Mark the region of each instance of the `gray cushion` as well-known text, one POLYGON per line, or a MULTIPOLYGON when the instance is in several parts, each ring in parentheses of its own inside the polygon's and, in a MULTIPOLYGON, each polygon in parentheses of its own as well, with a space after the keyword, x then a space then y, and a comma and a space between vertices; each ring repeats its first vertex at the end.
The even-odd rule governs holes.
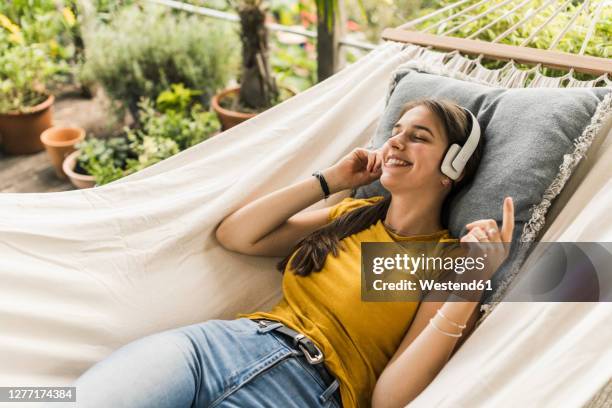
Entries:
MULTIPOLYGON (((515 219, 514 242, 509 259, 492 279, 495 287, 507 272, 518 250, 517 246, 524 224, 529 220, 531 207, 541 202, 545 190, 556 176, 565 154, 573 150, 573 139, 578 138, 589 123, 599 103, 610 90, 609 88, 497 88, 447 77, 410 70, 399 81, 389 99, 369 148, 379 148, 389 137, 393 126, 404 103, 423 97, 445 97, 473 111, 477 116, 485 138, 484 155, 474 180, 454 197, 450 204, 449 231, 455 237, 462 237, 467 231, 464 224, 481 219, 492 218, 501 223, 503 198, 508 195, 513 197, 515 208, 515 219)), ((379 182, 357 188, 354 196, 358 198, 390 194, 379 182)))

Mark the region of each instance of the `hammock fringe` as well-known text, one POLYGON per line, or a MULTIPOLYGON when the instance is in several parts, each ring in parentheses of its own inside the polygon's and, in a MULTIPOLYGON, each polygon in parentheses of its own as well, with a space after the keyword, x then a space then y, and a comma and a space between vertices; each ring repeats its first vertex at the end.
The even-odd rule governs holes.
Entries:
POLYGON ((475 59, 468 58, 455 50, 448 52, 434 50, 430 47, 424 47, 412 44, 404 44, 403 49, 417 50, 415 57, 408 62, 399 66, 395 72, 404 74, 407 69, 417 69, 436 74, 495 87, 508 88, 525 88, 544 87, 567 88, 590 87, 612 87, 612 80, 607 73, 591 80, 580 80, 574 77, 573 69, 561 77, 552 77, 542 74, 542 65, 538 64, 528 69, 520 69, 514 60, 510 60, 502 67, 498 69, 490 69, 482 66, 482 54, 475 59))

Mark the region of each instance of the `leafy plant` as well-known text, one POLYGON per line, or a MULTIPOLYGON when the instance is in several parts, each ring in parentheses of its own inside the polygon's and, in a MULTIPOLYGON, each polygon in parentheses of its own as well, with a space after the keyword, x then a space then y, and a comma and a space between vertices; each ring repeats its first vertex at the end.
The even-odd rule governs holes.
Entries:
POLYGON ((170 90, 166 90, 159 94, 156 101, 157 109, 162 112, 174 111, 185 112, 192 103, 194 97, 202 94, 202 92, 187 88, 182 84, 172 84, 170 90))
POLYGON ((179 152, 180 150, 177 144, 174 140, 165 137, 144 135, 140 141, 134 134, 130 133, 127 137, 132 141, 131 145, 138 156, 138 160, 128 160, 128 166, 129 172, 137 171, 170 157, 179 152))
POLYGON ((0 3, 0 30, 9 33, 9 44, 38 44, 56 62, 64 62, 72 65, 78 63, 80 47, 79 48, 80 30, 79 20, 76 13, 77 7, 77 0, 13 0, 0 3))
POLYGON ((141 97, 154 98, 173 83, 183 83, 186 87, 201 91, 200 102, 206 105, 211 95, 224 86, 235 71, 237 55, 233 43, 235 39, 226 23, 183 14, 173 14, 162 8, 130 6, 120 10, 108 24, 97 23, 85 31, 86 59, 83 74, 84 78, 100 82, 111 97, 120 104, 125 104, 138 120, 138 102, 141 97))
POLYGON ((271 55, 271 65, 279 83, 291 88, 301 91, 313 86, 316 82, 316 60, 310 57, 305 49, 294 45, 285 46, 278 44, 276 48, 271 55))
POLYGON ((77 172, 79 168, 83 170, 88 174, 94 176, 96 183, 102 185, 123 177, 131 172, 127 168, 128 160, 137 156, 131 150, 128 141, 125 137, 114 137, 108 139, 88 138, 79 143, 75 146, 80 152, 77 159, 77 172))
POLYGON ((48 82, 56 75, 62 71, 63 65, 53 62, 40 44, 34 44, 28 45, 18 44, 13 46, 0 48, 0 112, 26 112, 32 107, 47 99, 46 91, 48 82))
POLYGON ((219 129, 220 125, 215 113, 204 110, 200 104, 196 104, 191 108, 185 111, 178 111, 171 109, 161 112, 157 111, 150 100, 145 98, 139 103, 141 122, 141 127, 136 129, 128 130, 128 136, 133 143, 142 142, 146 136, 157 138, 164 138, 169 139, 176 143, 181 151, 205 140, 213 133, 219 129))
POLYGON ((141 123, 139 128, 132 129, 126 128, 124 136, 107 139, 88 139, 76 147, 81 150, 78 160, 79 166, 95 178, 97 184, 102 185, 140 170, 172 156, 205 140, 221 128, 215 113, 206 110, 193 98, 200 93, 179 84, 173 84, 170 89, 163 91, 158 97, 155 104, 149 98, 142 98, 138 105, 141 123))

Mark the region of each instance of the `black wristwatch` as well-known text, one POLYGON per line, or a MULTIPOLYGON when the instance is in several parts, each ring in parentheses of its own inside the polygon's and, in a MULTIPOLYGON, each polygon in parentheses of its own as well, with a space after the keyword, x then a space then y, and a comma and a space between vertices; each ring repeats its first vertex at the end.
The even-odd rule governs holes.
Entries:
POLYGON ((327 183, 323 175, 320 171, 315 171, 312 175, 316 177, 319 181, 324 194, 324 199, 327 199, 330 195, 330 191, 327 183))

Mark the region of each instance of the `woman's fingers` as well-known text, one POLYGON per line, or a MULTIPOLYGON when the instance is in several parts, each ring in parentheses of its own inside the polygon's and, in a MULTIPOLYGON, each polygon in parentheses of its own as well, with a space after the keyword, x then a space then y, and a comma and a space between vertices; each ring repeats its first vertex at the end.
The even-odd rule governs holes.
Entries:
POLYGON ((382 161, 381 154, 379 150, 373 150, 371 151, 367 151, 367 163, 366 170, 371 173, 375 173, 379 171, 381 167, 382 161))
POLYGON ((515 221, 514 218, 514 208, 513 201, 511 197, 506 197, 503 204, 503 218, 501 230, 501 237, 503 242, 511 242, 512 240, 513 233, 515 221))
POLYGON ((488 236, 484 231, 484 230, 479 227, 475 227, 469 232, 473 235, 481 242, 489 242, 489 240, 488 236))
POLYGON ((499 230, 496 225, 495 227, 491 227, 485 230, 491 242, 501 242, 501 238, 499 230))
POLYGON ((460 238, 460 242, 478 242, 478 240, 475 236, 470 233, 469 233, 460 238))
POLYGON ((514 209, 512 197, 506 197, 503 203, 502 227, 499 229, 496 221, 492 219, 480 220, 475 221, 466 225, 466 227, 469 231, 478 226, 486 232, 491 242, 511 242, 515 223, 514 218, 514 209))
POLYGON ((376 165, 374 169, 374 171, 380 171, 382 167, 383 159, 382 155, 382 151, 380 149, 376 151, 376 165))
POLYGON ((491 219, 485 220, 479 220, 466 225, 468 231, 472 231, 475 228, 480 228, 487 236, 491 242, 499 242, 500 240, 498 227, 496 221, 491 219))
POLYGON ((369 172, 371 172, 375 163, 375 155, 373 151, 369 151, 368 149, 367 154, 367 163, 366 170, 369 172))
POLYGON ((478 226, 482 228, 490 228, 497 227, 497 223, 496 220, 490 219, 481 219, 483 220, 478 220, 465 225, 468 230, 474 227, 478 226))

